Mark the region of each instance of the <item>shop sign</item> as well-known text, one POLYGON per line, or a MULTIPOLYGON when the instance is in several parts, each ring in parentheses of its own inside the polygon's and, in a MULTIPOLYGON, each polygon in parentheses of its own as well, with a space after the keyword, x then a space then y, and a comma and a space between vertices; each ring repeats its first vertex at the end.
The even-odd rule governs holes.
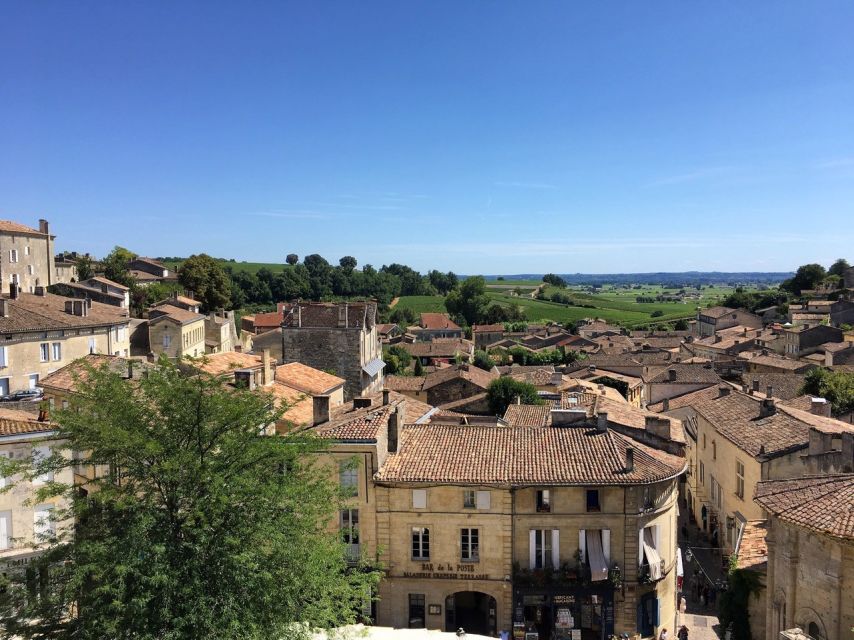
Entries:
POLYGON ((441 563, 437 564, 431 563, 422 563, 420 572, 403 572, 403 578, 432 579, 463 580, 489 580, 489 574, 481 574, 475 573, 475 566, 472 564, 465 564, 441 563))

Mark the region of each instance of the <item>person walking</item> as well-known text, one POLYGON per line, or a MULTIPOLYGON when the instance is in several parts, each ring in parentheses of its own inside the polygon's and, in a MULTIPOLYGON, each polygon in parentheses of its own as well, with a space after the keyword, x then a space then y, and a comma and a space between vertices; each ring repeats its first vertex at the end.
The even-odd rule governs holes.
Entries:
POLYGON ((688 640, 689 634, 688 628, 684 625, 682 625, 677 635, 678 640, 688 640))
POLYGON ((668 632, 666 628, 663 628, 660 633, 658 639, 659 640, 669 640, 669 636, 668 632))

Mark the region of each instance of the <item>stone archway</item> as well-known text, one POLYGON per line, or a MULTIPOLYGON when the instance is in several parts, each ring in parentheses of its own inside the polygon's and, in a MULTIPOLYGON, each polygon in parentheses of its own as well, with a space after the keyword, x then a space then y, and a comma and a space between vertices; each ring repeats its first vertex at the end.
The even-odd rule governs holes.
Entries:
POLYGON ((815 640, 829 640, 825 626, 817 612, 810 608, 801 608, 795 618, 795 621, 801 629, 803 629, 809 636, 815 640))
POLYGON ((446 620, 445 630, 451 632, 463 627, 467 633, 485 635, 495 635, 497 631, 497 603, 496 598, 488 594, 476 591, 460 591, 447 596, 445 603, 446 620))

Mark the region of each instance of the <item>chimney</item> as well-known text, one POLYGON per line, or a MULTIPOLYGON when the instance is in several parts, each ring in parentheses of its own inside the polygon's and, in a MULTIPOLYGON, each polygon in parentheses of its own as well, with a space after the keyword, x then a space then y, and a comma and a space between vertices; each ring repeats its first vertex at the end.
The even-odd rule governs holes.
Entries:
POLYGON ((262 349, 262 364, 263 374, 262 383, 266 386, 273 382, 273 371, 271 363, 270 349, 262 349))
POLYGON ((766 397, 769 398, 773 397, 773 393, 774 389, 772 385, 768 385, 767 388, 766 393, 766 397))
POLYGON ((601 433, 607 433, 608 429, 608 412, 599 412, 597 418, 597 431, 601 433))
POLYGON ((47 220, 43 219, 39 219, 39 232, 46 235, 49 235, 49 223, 47 220))
POLYGON ((663 403, 663 411, 665 412, 670 410, 670 407, 669 398, 664 398, 663 403))
POLYGON ((514 396, 514 404, 519 405, 521 405, 521 396, 518 394, 514 396))
POLYGON ((234 372, 235 386, 237 387, 246 389, 251 391, 255 389, 255 378, 253 369, 236 369, 234 372))
POLYGON ((369 397, 355 397, 353 400, 354 405, 354 409, 358 409, 369 408, 372 406, 372 399, 369 397))
POLYGON ((601 396, 602 395, 606 395, 605 386, 605 385, 600 383, 600 384, 597 385, 597 388, 601 396))
POLYGON ((668 370, 668 378, 670 382, 675 382, 677 378, 677 373, 676 369, 672 368, 668 370))
POLYGON ((48 422, 49 420, 49 413, 47 409, 40 409, 38 414, 37 421, 40 422, 48 422))
POLYGON ((313 396, 313 425, 316 426, 328 422, 329 420, 330 397, 326 395, 320 395, 316 396, 313 396))
POLYGON ((17 283, 13 282, 11 283, 10 284, 10 299, 14 300, 18 298, 19 288, 17 283))
POLYGON ((718 397, 724 397, 730 395, 730 387, 726 385, 721 385, 718 389, 718 397))
POLYGON ((714 337, 714 343, 717 343, 715 344, 722 342, 722 336, 716 334, 714 337))
POLYGON ((8 317, 9 310, 8 307, 8 300, 4 298, 0 298, 0 317, 8 317))
POLYGON ((748 336, 748 328, 746 327, 744 327, 743 334, 743 336, 748 336))
POLYGON ((759 418, 765 418, 776 414, 776 403, 774 399, 770 397, 761 400, 759 418))
POLYGON ((387 426, 388 431, 387 436, 387 451, 390 453, 396 453, 398 449, 398 444, 399 432, 404 420, 405 412, 405 402, 401 401, 389 415, 387 426))
POLYGON ((634 469, 634 447, 626 447, 625 472, 632 472, 634 469))
POLYGON ((592 365, 588 365, 588 373, 593 374, 595 374, 597 369, 596 366, 591 364, 592 365))
POLYGON ((382 405, 386 407, 389 403, 390 399, 390 390, 388 389, 383 389, 382 394, 382 405))
POLYGON ((645 431, 657 437, 667 440, 671 440, 671 421, 667 418, 663 418, 656 416, 645 416, 645 431))
POLYGON ((815 415, 831 418, 831 405, 825 398, 815 397, 811 397, 811 403, 810 412, 815 415))
POLYGON ((752 390, 755 394, 759 392, 760 383, 759 379, 755 378, 754 378, 752 382, 752 390))

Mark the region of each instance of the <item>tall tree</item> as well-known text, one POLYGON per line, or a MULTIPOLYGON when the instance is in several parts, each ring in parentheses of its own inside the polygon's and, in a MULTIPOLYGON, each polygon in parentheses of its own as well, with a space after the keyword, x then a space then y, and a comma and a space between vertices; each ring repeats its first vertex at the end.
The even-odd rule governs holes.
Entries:
POLYGON ((347 571, 343 544, 328 524, 340 499, 337 488, 311 462, 324 445, 305 432, 271 437, 260 430, 280 416, 269 396, 244 389, 229 389, 207 374, 186 375, 166 362, 128 388, 128 380, 106 368, 89 369, 69 409, 57 412, 57 447, 48 458, 4 462, 4 473, 19 473, 26 482, 43 473, 69 469, 78 463, 70 453, 86 450, 90 467, 115 470, 91 480, 86 492, 54 482, 39 488, 37 500, 63 494, 71 507, 54 521, 73 517, 74 526, 59 526, 54 537, 44 541, 45 552, 32 559, 28 576, 40 576, 38 586, 13 573, 6 584, 2 622, 5 634, 23 638, 123 638, 183 640, 234 637, 257 639, 309 638, 308 626, 329 627, 353 621, 368 585, 377 581, 374 571, 347 571))
POLYGON ((480 276, 466 278, 458 287, 449 293, 445 300, 445 306, 449 313, 463 319, 467 325, 472 325, 481 321, 486 315, 489 302, 489 298, 486 294, 486 286, 485 279, 480 276))
POLYGON ((81 255, 76 260, 77 281, 82 281, 87 280, 94 276, 94 272, 91 258, 87 255, 81 255))
POLYGON ((851 266, 847 260, 843 258, 839 258, 834 262, 828 270, 829 275, 843 276, 846 270, 851 266))
POLYGON ((826 277, 827 273, 822 265, 813 263, 811 264, 803 265, 798 268, 794 277, 781 283, 780 288, 791 292, 798 295, 804 290, 814 289, 826 277))
POLYGON ((286 256, 286 263, 291 266, 296 265, 299 261, 299 257, 297 254, 291 253, 286 256))
POLYGON ((138 256, 126 248, 117 245, 102 261, 105 277, 126 286, 131 286, 133 279, 129 271, 129 263, 138 256))
POLYGON ((339 263, 340 267, 346 271, 353 271, 357 265, 357 261, 355 257, 351 256, 345 256, 339 259, 339 263))
POLYGON ((178 280, 186 290, 193 292, 193 297, 201 302, 203 311, 209 311, 224 308, 229 305, 231 296, 231 281, 218 261, 206 254, 191 255, 178 269, 178 280))
POLYGON ((543 400, 539 396, 536 387, 528 383, 516 380, 510 377, 502 377, 490 382, 487 391, 487 400, 490 412, 495 415, 503 415, 509 405, 519 399, 522 404, 537 405, 543 404, 543 400))

